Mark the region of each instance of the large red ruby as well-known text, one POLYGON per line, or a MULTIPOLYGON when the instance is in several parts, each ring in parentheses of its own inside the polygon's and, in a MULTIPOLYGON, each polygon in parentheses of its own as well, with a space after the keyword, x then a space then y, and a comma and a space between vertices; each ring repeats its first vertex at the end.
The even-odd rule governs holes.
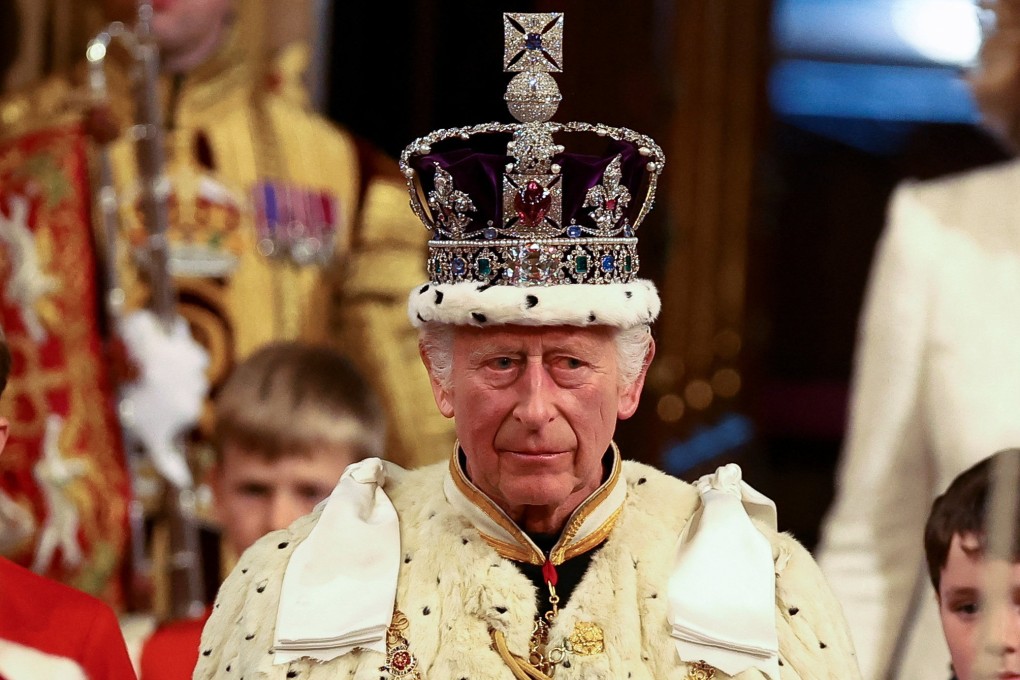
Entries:
POLYGON ((532 180, 528 182, 522 190, 518 191, 514 198, 514 209, 519 220, 526 226, 533 227, 539 225, 548 213, 552 202, 552 194, 536 181, 532 180))
POLYGON ((614 211, 617 204, 617 200, 613 198, 606 200, 605 204, 605 208, 610 211, 614 211))

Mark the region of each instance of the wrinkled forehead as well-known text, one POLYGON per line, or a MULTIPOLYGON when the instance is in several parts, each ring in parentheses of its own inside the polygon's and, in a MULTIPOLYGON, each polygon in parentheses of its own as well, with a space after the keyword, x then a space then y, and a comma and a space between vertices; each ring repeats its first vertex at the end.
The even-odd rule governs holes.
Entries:
POLYGON ((469 326, 455 326, 453 331, 455 356, 467 356, 487 349, 535 353, 543 353, 559 350, 569 350, 591 354, 612 354, 613 343, 618 330, 612 327, 604 326, 579 327, 575 326, 540 326, 503 325, 480 328, 469 326))

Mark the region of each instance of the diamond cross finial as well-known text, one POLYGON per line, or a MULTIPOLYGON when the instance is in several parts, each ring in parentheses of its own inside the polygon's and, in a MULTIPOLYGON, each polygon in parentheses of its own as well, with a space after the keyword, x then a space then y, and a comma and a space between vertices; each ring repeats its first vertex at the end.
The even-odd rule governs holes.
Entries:
POLYGON ((563 13, 504 13, 504 72, 517 72, 508 85, 505 98, 512 115, 521 122, 544 122, 549 120, 555 112, 562 98, 555 80, 549 73, 562 71, 563 13))
POLYGON ((563 13, 504 13, 504 72, 532 71, 543 72, 562 72, 563 13))

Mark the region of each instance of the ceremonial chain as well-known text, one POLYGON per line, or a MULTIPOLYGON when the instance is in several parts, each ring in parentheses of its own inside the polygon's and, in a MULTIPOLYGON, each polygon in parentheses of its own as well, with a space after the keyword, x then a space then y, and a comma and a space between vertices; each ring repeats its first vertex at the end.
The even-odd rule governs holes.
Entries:
POLYGON ((551 680, 556 668, 566 657, 569 650, 567 646, 558 646, 548 650, 551 627, 559 612, 560 599, 555 588, 558 578, 554 565, 547 559, 542 568, 542 573, 549 591, 549 602, 551 609, 543 614, 539 614, 535 622, 529 642, 529 651, 527 659, 514 654, 508 650, 504 633, 496 630, 490 631, 494 647, 514 675, 517 680, 551 680))
POLYGON ((542 568, 543 574, 549 593, 548 601, 552 608, 536 619, 529 643, 529 662, 536 668, 551 677, 555 671, 555 667, 563 661, 568 651, 564 646, 558 646, 548 650, 550 630, 559 612, 558 604, 560 600, 555 588, 558 578, 555 568, 548 558, 542 568))

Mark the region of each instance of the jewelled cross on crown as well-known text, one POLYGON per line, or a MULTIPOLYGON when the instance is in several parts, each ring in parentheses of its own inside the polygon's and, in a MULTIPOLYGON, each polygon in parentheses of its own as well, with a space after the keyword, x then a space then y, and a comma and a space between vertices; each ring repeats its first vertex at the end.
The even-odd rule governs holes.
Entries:
POLYGON ((562 232, 562 170, 552 159, 564 149, 553 141, 551 131, 544 123, 553 116, 562 98, 555 79, 548 73, 562 71, 563 13, 535 14, 508 14, 504 16, 504 72, 517 72, 508 85, 505 96, 511 114, 523 124, 514 134, 507 147, 507 155, 514 161, 507 164, 503 180, 503 233, 516 237, 552 237, 562 232))

